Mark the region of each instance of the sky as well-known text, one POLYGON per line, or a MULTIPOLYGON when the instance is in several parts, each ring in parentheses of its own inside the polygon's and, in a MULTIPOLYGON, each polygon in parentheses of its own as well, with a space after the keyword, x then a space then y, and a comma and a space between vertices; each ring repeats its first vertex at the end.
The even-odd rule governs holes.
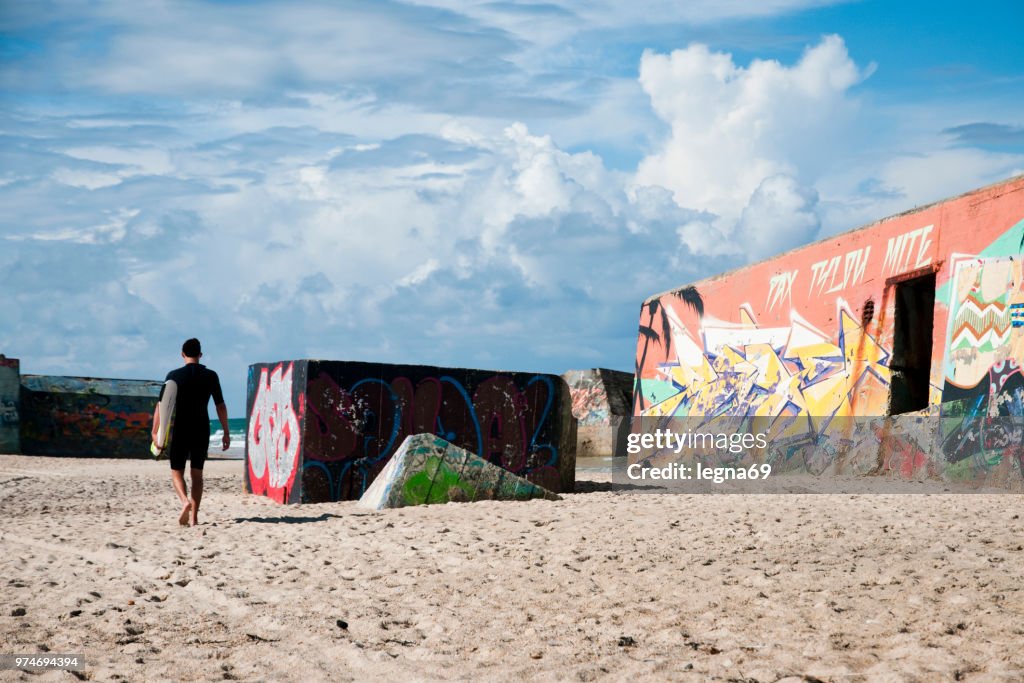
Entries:
POLYGON ((573 368, 604 367, 632 371, 641 301, 647 297, 918 206, 1024 173, 1024 5, 1017 1, 979 3, 798 0, 585 1, 581 0, 258 1, 220 0, 3 1, 0 16, 0 353, 20 359, 23 373, 159 379, 180 363, 180 343, 193 335, 203 342, 205 363, 220 373, 231 417, 244 417, 247 367, 256 362, 313 358, 562 373, 573 368))

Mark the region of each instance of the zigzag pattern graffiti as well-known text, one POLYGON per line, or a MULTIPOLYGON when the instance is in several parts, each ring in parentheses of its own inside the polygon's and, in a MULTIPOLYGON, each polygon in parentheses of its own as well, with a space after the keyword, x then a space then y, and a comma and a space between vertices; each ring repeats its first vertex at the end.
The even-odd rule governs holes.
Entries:
POLYGON ((978 293, 972 291, 961 304, 953 324, 951 349, 976 348, 987 350, 1003 345, 1008 340, 1011 327, 1011 321, 1005 294, 993 301, 983 301, 978 293))
POLYGON ((677 393, 644 411, 645 416, 695 416, 742 415, 758 417, 808 416, 820 431, 834 417, 885 413, 891 374, 888 364, 890 353, 855 320, 844 304, 839 304, 840 329, 836 343, 793 312, 790 326, 785 328, 760 328, 747 308, 741 310, 741 324, 731 325, 705 320, 703 327, 703 346, 698 346, 678 318, 670 320, 679 360, 661 365, 660 372, 677 389, 677 393))

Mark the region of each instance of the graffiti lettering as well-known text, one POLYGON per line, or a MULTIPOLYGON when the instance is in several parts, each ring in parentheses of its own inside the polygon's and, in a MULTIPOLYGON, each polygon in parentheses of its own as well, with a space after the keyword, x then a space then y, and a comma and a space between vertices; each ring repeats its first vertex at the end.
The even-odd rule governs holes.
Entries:
POLYGON ((472 393, 461 382, 452 376, 426 377, 416 382, 404 376, 389 381, 378 379, 358 381, 346 390, 329 372, 320 372, 308 381, 308 412, 306 430, 303 499, 309 501, 359 498, 407 436, 420 433, 434 434, 507 470, 545 486, 560 489, 557 448, 541 441, 541 434, 551 427, 550 419, 555 388, 549 377, 536 376, 522 387, 510 376, 494 375, 478 383, 472 393))
POLYGON ((890 238, 887 243, 886 255, 883 266, 883 275, 905 272, 922 268, 930 264, 932 260, 928 254, 932 244, 932 240, 927 238, 932 231, 934 226, 930 225, 890 238))
MULTIPOLYGON (((269 374, 267 367, 262 370, 249 420, 247 447, 247 460, 252 491, 258 494, 264 494, 279 502, 287 502, 294 482, 301 440, 298 415, 293 407, 293 364, 289 363, 286 369, 280 364, 269 374)), ((303 404, 300 398, 300 413, 303 404)))
POLYGON ((792 302, 792 287, 797 276, 798 270, 785 272, 772 276, 769 282, 769 290, 767 300, 768 311, 774 310, 776 305, 782 303, 785 299, 791 306, 792 302))
POLYGON ((840 260, 840 256, 835 256, 830 259, 818 262, 812 265, 812 272, 809 293, 812 297, 817 286, 817 293, 821 293, 826 284, 833 276, 838 267, 840 260))
POLYGON ((890 381, 889 352, 865 331, 840 299, 838 306, 839 330, 835 340, 813 328, 794 312, 790 327, 754 329, 704 324, 705 348, 702 354, 664 364, 661 372, 677 392, 644 412, 648 416, 747 415, 765 417, 804 416, 825 425, 832 416, 855 414, 854 408, 873 414, 884 414, 890 381))
POLYGON ((809 295, 827 293, 831 294, 840 292, 849 286, 860 284, 863 280, 870 253, 870 246, 848 252, 843 256, 838 255, 828 259, 820 261, 812 265, 812 274, 809 295), (836 280, 842 263, 842 277, 836 280))
POLYGON ((14 401, 7 399, 0 399, 0 425, 7 426, 14 425, 18 425, 19 421, 17 406, 14 401))

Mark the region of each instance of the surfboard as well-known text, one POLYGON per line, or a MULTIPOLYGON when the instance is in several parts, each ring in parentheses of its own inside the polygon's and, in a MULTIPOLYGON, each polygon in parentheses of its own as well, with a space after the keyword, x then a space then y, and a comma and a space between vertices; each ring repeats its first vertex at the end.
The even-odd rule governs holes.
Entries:
POLYGON ((164 386, 163 395, 160 401, 154 440, 151 445, 151 452, 156 459, 163 459, 167 457, 171 443, 171 431, 173 424, 176 400, 177 386, 175 380, 167 380, 164 386))

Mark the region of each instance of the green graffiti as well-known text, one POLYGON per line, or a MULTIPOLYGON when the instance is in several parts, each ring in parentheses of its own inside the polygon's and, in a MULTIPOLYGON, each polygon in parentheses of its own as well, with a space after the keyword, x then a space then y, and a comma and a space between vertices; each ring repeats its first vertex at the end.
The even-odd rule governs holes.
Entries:
POLYGON ((406 480, 403 486, 403 493, 406 504, 410 505, 444 503, 454 500, 473 500, 475 491, 474 487, 462 481, 459 473, 449 468, 438 456, 429 456, 426 461, 422 470, 406 480))

